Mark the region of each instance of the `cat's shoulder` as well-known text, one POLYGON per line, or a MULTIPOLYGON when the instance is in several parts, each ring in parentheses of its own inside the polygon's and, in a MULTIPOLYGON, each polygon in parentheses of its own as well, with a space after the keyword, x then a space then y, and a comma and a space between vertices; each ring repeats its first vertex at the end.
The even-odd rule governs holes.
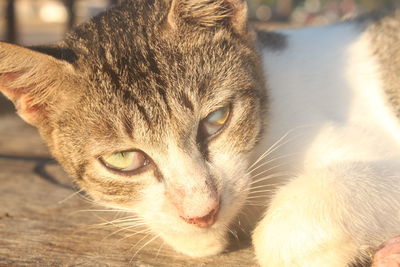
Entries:
POLYGON ((285 75, 282 79, 286 81, 292 72, 294 77, 302 74, 301 76, 318 73, 318 75, 312 75, 316 80, 320 76, 326 76, 322 71, 328 67, 340 70, 347 66, 362 66, 362 70, 369 66, 368 71, 371 72, 380 85, 379 91, 384 92, 385 103, 399 119, 400 117, 400 71, 400 9, 384 9, 368 13, 333 24, 329 25, 302 28, 298 29, 280 30, 275 32, 259 31, 257 35, 259 44, 263 53, 264 61, 268 65, 267 69, 270 73, 273 69, 285 69, 285 75))
POLYGON ((378 70, 382 81, 383 87, 389 103, 398 118, 400 118, 400 76, 397 74, 400 73, 400 9, 393 9, 391 10, 380 10, 360 17, 356 22, 365 26, 365 31, 370 41, 371 53, 378 63, 378 70))

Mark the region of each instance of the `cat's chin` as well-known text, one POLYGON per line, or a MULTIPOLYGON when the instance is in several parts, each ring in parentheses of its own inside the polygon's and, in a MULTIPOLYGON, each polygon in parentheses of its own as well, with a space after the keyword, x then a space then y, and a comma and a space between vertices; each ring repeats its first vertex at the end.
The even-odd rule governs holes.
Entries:
POLYGON ((205 232, 203 230, 200 234, 196 234, 178 235, 162 234, 163 239, 175 250, 180 253, 184 254, 188 256, 197 258, 211 256, 221 253, 226 247, 228 243, 228 239, 227 235, 224 231, 220 230, 211 229, 205 232))

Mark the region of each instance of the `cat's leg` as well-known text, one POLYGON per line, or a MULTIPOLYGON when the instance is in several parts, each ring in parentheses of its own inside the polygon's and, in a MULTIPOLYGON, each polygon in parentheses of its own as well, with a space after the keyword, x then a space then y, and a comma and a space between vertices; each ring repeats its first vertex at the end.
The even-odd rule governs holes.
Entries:
POLYGON ((361 163, 356 162, 338 163, 324 168, 307 170, 279 190, 273 199, 266 215, 255 230, 253 237, 257 258, 262 266, 305 266, 309 267, 318 266, 346 266, 358 258, 366 257, 384 241, 397 234, 400 230, 400 171, 398 162, 390 162, 361 163))

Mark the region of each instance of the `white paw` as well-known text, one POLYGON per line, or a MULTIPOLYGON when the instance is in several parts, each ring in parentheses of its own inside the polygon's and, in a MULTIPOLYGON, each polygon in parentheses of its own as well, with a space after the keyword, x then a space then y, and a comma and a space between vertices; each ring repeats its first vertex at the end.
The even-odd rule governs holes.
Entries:
POLYGON ((299 177, 279 190, 272 201, 266 216, 261 220, 253 234, 253 242, 257 258, 261 266, 284 267, 302 266, 307 267, 343 267, 352 261, 358 252, 358 246, 346 232, 343 228, 343 224, 340 212, 337 208, 338 202, 334 195, 322 189, 330 188, 325 184, 318 182, 310 183, 310 180, 299 177))

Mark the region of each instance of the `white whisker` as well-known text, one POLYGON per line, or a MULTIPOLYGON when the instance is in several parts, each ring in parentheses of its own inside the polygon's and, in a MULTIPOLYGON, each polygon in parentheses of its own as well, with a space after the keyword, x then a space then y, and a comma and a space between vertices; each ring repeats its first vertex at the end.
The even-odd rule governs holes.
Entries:
POLYGON ((224 224, 223 226, 236 238, 236 240, 240 241, 239 240, 239 238, 237 232, 231 229, 230 228, 230 227, 224 224))
POLYGON ((263 207, 267 207, 268 206, 264 203, 247 203, 244 205, 249 206, 263 207))
POLYGON ((157 259, 161 250, 165 244, 165 242, 166 241, 162 240, 163 241, 158 250, 156 255, 156 259, 157 259))
POLYGON ((124 212, 128 212, 127 210, 117 209, 112 210, 110 209, 99 209, 95 210, 79 210, 72 213, 85 212, 119 212, 123 211, 124 212))
POLYGON ((80 193, 76 194, 83 200, 91 204, 96 204, 97 206, 98 202, 97 204, 96 202, 80 192, 84 192, 84 190, 82 189, 78 191, 80 193))
POLYGON ((278 184, 276 183, 267 183, 269 184, 265 184, 253 187, 246 188, 240 192, 246 192, 246 191, 250 192, 252 190, 260 188, 265 188, 274 187, 278 184))
POLYGON ((146 246, 158 238, 159 238, 159 235, 157 235, 155 236, 148 241, 136 251, 136 252, 133 256, 130 262, 132 262, 132 261, 139 252, 146 246))
POLYGON ((280 177, 285 177, 291 175, 287 172, 277 172, 279 173, 274 173, 270 175, 264 176, 266 177, 259 178, 257 179, 252 181, 249 185, 252 185, 259 182, 275 178, 280 177))
POLYGON ((261 155, 260 156, 248 169, 250 169, 254 167, 257 164, 263 159, 267 156, 272 153, 278 148, 287 143, 287 142, 280 144, 294 129, 291 129, 288 131, 281 137, 276 141, 261 155))
POLYGON ((142 224, 137 224, 127 227, 121 228, 113 232, 102 239, 103 240, 107 239, 107 238, 120 232, 126 230, 130 230, 130 229, 139 227, 145 225, 149 225, 146 223, 140 223, 142 224))
POLYGON ((58 201, 57 204, 61 204, 70 199, 78 194, 84 190, 82 189, 80 190, 75 192, 71 194, 62 200, 58 201))
MULTIPOLYGON (((250 177, 253 179, 256 177, 257 177, 266 173, 270 172, 274 169, 281 167, 287 164, 288 163, 282 163, 284 164, 279 164, 272 167, 266 170, 260 172, 250 177)), ((273 175, 276 173, 271 173, 271 175, 273 175)), ((280 173, 282 173, 281 171, 280 173)))
POLYGON ((103 224, 110 224, 117 225, 121 224, 125 222, 141 222, 145 221, 141 218, 138 218, 133 217, 129 218, 125 218, 117 219, 110 221, 109 221, 103 224))
POLYGON ((265 189, 263 190, 251 191, 248 196, 252 196, 250 195, 254 194, 268 192, 273 192, 277 190, 273 189, 265 189))
MULTIPOLYGON (((273 158, 255 167, 247 172, 246 174, 249 174, 262 167, 275 161, 279 160, 292 156, 296 155, 296 153, 292 153, 290 154, 284 155, 273 158)), ((286 160, 284 164, 288 164, 286 160)), ((278 166, 282 166, 283 164, 279 165, 275 165, 278 166)))
POLYGON ((267 197, 272 195, 273 192, 272 191, 270 192, 271 194, 257 195, 246 198, 249 200, 256 199, 261 199, 259 198, 265 199, 267 197))
MULTIPOLYGON (((146 229, 139 231, 135 232, 134 234, 128 235, 118 240, 118 242, 119 242, 126 239, 134 236, 140 234, 147 233, 151 233, 151 230, 146 228, 146 229)), ((132 250, 134 248, 133 246, 132 250)), ((141 241, 140 239, 139 242, 141 241)), ((148 236, 147 234, 146 236, 148 236)))

